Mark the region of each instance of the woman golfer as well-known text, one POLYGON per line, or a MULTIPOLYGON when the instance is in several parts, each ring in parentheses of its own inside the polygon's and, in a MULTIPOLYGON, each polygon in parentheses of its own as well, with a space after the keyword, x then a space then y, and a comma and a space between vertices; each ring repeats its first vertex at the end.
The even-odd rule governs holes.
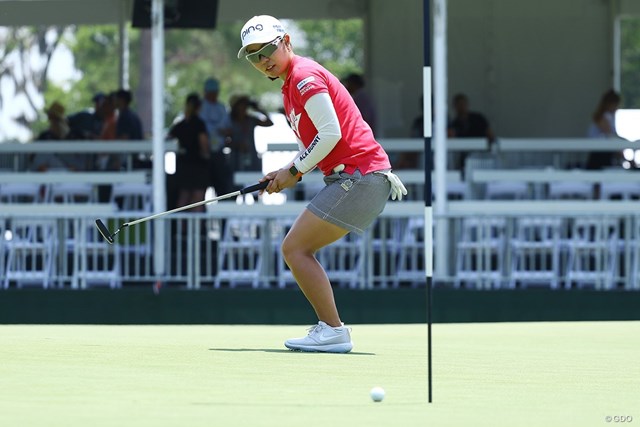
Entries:
POLYGON ((382 211, 389 196, 400 199, 407 192, 396 175, 392 174, 388 156, 374 138, 372 131, 363 119, 349 93, 337 78, 315 61, 294 54, 290 38, 279 20, 271 16, 263 15, 251 18, 241 30, 242 47, 238 53, 238 58, 243 56, 259 71, 272 80, 280 79, 284 81, 282 90, 285 113, 291 127, 297 136, 300 149, 294 160, 283 168, 269 173, 261 181, 271 181, 265 190, 270 194, 293 186, 308 172, 317 167, 322 171, 326 185, 311 201, 295 222, 283 241, 281 251, 300 288, 316 312, 319 322, 311 329, 306 337, 286 340, 285 346, 293 350, 344 353, 351 351, 353 345, 350 335, 350 329, 344 326, 338 313, 331 285, 324 270, 314 256, 318 250, 338 240, 350 232, 362 233, 382 211))

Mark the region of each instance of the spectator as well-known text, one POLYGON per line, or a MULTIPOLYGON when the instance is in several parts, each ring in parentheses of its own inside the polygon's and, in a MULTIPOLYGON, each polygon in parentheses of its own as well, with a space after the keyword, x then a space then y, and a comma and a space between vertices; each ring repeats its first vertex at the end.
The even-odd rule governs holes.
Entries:
POLYGON ((468 97, 464 94, 456 94, 453 99, 453 106, 455 113, 455 117, 450 123, 448 129, 449 137, 464 138, 477 138, 486 137, 491 143, 495 139, 489 123, 483 114, 469 110, 469 102, 468 97))
MULTIPOLYGON (((100 114, 101 107, 106 97, 104 93, 98 92, 92 97, 93 107, 75 113, 67 117, 70 129, 70 133, 73 137, 69 139, 88 140, 93 140, 98 139, 102 131, 103 123, 102 117, 100 114)), ((75 170, 93 170, 96 162, 94 153, 77 153, 73 155, 72 163, 75 170)))
MULTIPOLYGON (((115 140, 117 136, 117 118, 115 100, 115 93, 111 93, 105 97, 100 107, 99 113, 102 118, 103 123, 101 131, 98 138, 100 140, 115 140)), ((121 160, 119 155, 99 154, 97 161, 97 168, 100 170, 119 170, 120 166, 121 160)))
MULTIPOLYGON (((615 123, 615 114, 619 107, 621 100, 620 95, 612 89, 603 94, 592 117, 592 122, 589 127, 587 134, 589 138, 618 138, 615 123)), ((600 169, 618 164, 622 161, 620 151, 605 152, 599 151, 597 152, 590 152, 587 159, 586 169, 600 169)))
MULTIPOLYGON (((121 140, 143 140, 144 136, 142 123, 137 113, 130 108, 132 100, 132 95, 129 90, 121 89, 115 93, 115 104, 118 111, 116 126, 116 139, 121 140)), ((151 167, 150 163, 142 153, 138 156, 133 158, 132 169, 139 169, 143 168, 147 169, 151 167)))
POLYGON ((102 131, 103 121, 100 112, 101 106, 105 98, 104 93, 99 92, 92 97, 92 100, 95 106, 91 109, 86 109, 73 114, 68 117, 68 121, 71 131, 82 139, 97 139, 102 131))
MULTIPOLYGON (((415 169, 420 168, 422 152, 416 151, 405 151, 399 153, 397 157, 393 163, 394 169, 415 169)), ((410 138, 418 138, 422 140, 424 137, 424 117, 423 98, 421 95, 420 100, 420 112, 413 120, 410 129, 410 138)))
POLYGON ((262 126, 266 127, 274 125, 266 112, 260 108, 257 102, 252 100, 246 95, 236 95, 231 98, 230 103, 231 109, 230 113, 231 133, 230 137, 226 140, 226 146, 231 150, 230 155, 230 166, 233 171, 262 171, 262 166, 261 159, 256 150, 255 144, 254 131, 256 126, 262 126), (249 113, 249 108, 260 114, 259 116, 249 113))
POLYGON ((66 139, 70 131, 67 121, 64 114, 65 112, 65 107, 57 101, 55 101, 47 108, 46 113, 49 124, 49 127, 44 131, 40 133, 37 139, 40 140, 62 140, 66 139))
POLYGON ((142 124, 139 117, 130 107, 132 99, 132 95, 130 91, 124 89, 120 89, 115 94, 115 105, 118 111, 116 126, 116 138, 119 140, 141 140, 144 138, 142 124))
POLYGON ((612 89, 603 94, 592 117, 592 121, 588 129, 587 137, 594 138, 600 138, 617 137, 615 122, 615 114, 619 107, 621 100, 620 95, 612 89))
MULTIPOLYGON (((70 134, 70 130, 65 115, 65 109, 63 105, 56 100, 46 109, 46 113, 49 124, 47 129, 40 133, 36 139, 40 141, 59 141, 67 139, 70 134)), ((65 156, 61 154, 57 155, 53 153, 36 153, 31 160, 31 170, 44 171, 52 169, 68 169, 65 156)))
MULTIPOLYGON (((178 150, 176 162, 176 178, 178 190, 178 197, 177 206, 180 207, 204 200, 205 194, 209 180, 209 169, 210 148, 208 136, 204 122, 198 115, 202 104, 201 98, 197 94, 193 93, 187 96, 184 111, 184 117, 169 130, 169 136, 178 140, 178 150)), ((195 212, 204 212, 204 205, 191 210, 195 212)))
MULTIPOLYGON (((454 138, 487 138, 490 145, 494 142, 495 138, 492 130, 488 121, 483 114, 469 110, 469 102, 468 98, 465 94, 459 93, 453 97, 452 102, 455 114, 453 120, 449 123, 448 130, 448 136, 454 138)), ((464 169, 466 153, 463 153, 459 158, 454 160, 453 169, 464 169)))
POLYGON ((375 135, 377 123, 377 114, 374 102, 364 88, 365 86, 365 80, 361 74, 351 73, 345 77, 342 81, 343 84, 351 95, 363 118, 370 127, 375 135))
MULTIPOLYGON (((101 132, 98 139, 106 141, 115 140, 117 136, 117 120, 115 100, 115 93, 109 93, 104 99, 100 107, 99 113, 103 120, 103 124, 101 132)), ((121 169, 122 159, 120 155, 116 153, 102 153, 97 155, 96 164, 96 168, 101 171, 118 171, 121 169)), ((101 202, 109 202, 111 194, 111 185, 107 184, 98 185, 98 200, 101 202)))
POLYGON ((210 168, 210 185, 212 185, 218 195, 229 192, 233 187, 233 176, 231 171, 221 150, 224 146, 223 142, 230 134, 230 121, 228 113, 224 105, 218 99, 220 86, 219 81, 213 78, 209 78, 205 81, 204 88, 204 97, 199 115, 204 122, 207 129, 211 149, 210 168))
POLYGON ((98 136, 98 139, 103 140, 116 140, 116 134, 117 112, 115 102, 115 93, 111 93, 106 95, 100 107, 99 113, 103 122, 101 130, 98 136))
POLYGON ((222 143, 229 134, 230 123, 228 113, 225 107, 219 100, 219 92, 220 86, 218 80, 209 77, 205 82, 204 89, 204 98, 202 107, 200 112, 200 116, 206 125, 212 150, 215 151, 222 149, 222 143))

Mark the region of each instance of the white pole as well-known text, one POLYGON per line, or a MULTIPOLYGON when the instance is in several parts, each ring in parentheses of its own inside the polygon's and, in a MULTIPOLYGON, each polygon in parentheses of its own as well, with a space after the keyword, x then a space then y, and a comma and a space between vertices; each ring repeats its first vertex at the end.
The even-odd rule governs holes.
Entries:
MULTIPOLYGON (((447 212, 446 178, 447 164, 447 148, 446 144, 447 132, 447 21, 447 0, 435 0, 434 5, 433 65, 434 103, 434 159, 435 181, 435 214, 440 218, 447 212)), ((444 277, 449 270, 448 265, 448 224, 446 219, 440 219, 436 223, 436 230, 435 277, 444 277)), ((425 116, 425 120, 431 119, 425 116)))
MULTIPOLYGON (((153 150, 153 205, 154 213, 166 211, 166 188, 165 181, 163 140, 164 126, 164 87, 164 18, 163 14, 164 0, 153 0, 151 13, 152 39, 152 128, 153 150)), ((158 277, 165 273, 164 229, 164 220, 159 220, 154 223, 154 272, 158 277)))
POLYGON ((613 29, 613 87, 617 92, 621 92, 621 19, 620 15, 616 14, 614 18, 613 29))
POLYGON ((130 55, 129 46, 129 35, 127 27, 127 18, 128 16, 127 3, 121 1, 120 6, 119 29, 119 46, 118 44, 119 52, 119 88, 125 89, 129 89, 129 59, 130 55))

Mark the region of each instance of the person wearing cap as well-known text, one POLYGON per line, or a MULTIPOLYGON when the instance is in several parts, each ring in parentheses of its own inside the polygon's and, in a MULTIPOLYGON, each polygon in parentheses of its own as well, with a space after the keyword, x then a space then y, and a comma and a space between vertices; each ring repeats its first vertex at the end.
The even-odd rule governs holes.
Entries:
POLYGON ((243 27, 240 35, 242 46, 238 52, 238 58, 244 57, 259 71, 271 80, 281 80, 285 114, 298 139, 300 150, 292 162, 280 169, 266 174, 262 180, 270 181, 265 190, 269 193, 279 192, 295 185, 310 171, 317 167, 324 173, 325 186, 317 193, 296 220, 282 242, 281 251, 299 286, 315 311, 319 321, 309 331, 308 336, 286 340, 285 345, 289 349, 303 351, 345 353, 352 350, 351 330, 342 322, 337 309, 331 285, 326 273, 315 257, 318 250, 340 239, 350 232, 363 233, 382 211, 389 197, 401 199, 406 190, 398 178, 392 173, 388 155, 376 140, 350 95, 339 79, 313 60, 294 54, 291 38, 279 20, 266 14, 252 17, 243 27))
POLYGON ((46 113, 49 123, 49 128, 40 134, 38 139, 49 140, 65 140, 69 132, 69 127, 65 115, 65 108, 59 101, 55 101, 47 108, 46 113))
POLYGON ((118 112, 116 122, 116 138, 119 140, 140 140, 144 139, 142 123, 136 112, 131 109, 132 95, 131 91, 124 89, 120 89, 115 92, 115 105, 118 112))
POLYGON ((205 123, 209 138, 211 151, 210 164, 210 180, 209 184, 214 187, 216 194, 224 194, 232 191, 233 183, 232 171, 227 163, 222 151, 225 139, 230 135, 230 119, 225 105, 219 101, 219 97, 220 85, 217 79, 210 77, 204 82, 204 95, 200 112, 200 117, 205 123))
MULTIPOLYGON (((133 97, 131 91, 122 88, 115 92, 115 105, 117 110, 116 129, 116 140, 131 140, 140 141, 144 139, 144 135, 142 122, 139 116, 131 107, 133 97)), ((147 159, 145 154, 139 153, 132 157, 131 166, 134 169, 151 169, 151 161, 147 159)), ((126 163, 126 156, 121 156, 122 164, 126 163)))
MULTIPOLYGON (((68 139, 70 135, 70 131, 65 114, 65 108, 59 101, 53 101, 45 111, 49 124, 48 128, 40 133, 35 139, 39 141, 56 141, 68 139)), ((37 153, 31 157, 31 169, 37 171, 44 171, 54 169, 67 169, 69 168, 66 162, 69 158, 69 155, 50 153, 37 153)))
POLYGON ((105 93, 99 92, 92 97, 92 101, 94 105, 93 109, 88 108, 74 113, 68 116, 68 122, 72 132, 79 136, 82 139, 97 139, 101 132, 103 125, 103 120, 101 114, 100 115, 101 106, 105 99, 105 93))
POLYGON ((205 123, 208 132, 212 150, 215 151, 222 148, 222 143, 229 132, 230 125, 228 112, 224 104, 218 100, 220 87, 219 81, 213 78, 209 78, 205 81, 204 88, 204 96, 200 116, 205 123))

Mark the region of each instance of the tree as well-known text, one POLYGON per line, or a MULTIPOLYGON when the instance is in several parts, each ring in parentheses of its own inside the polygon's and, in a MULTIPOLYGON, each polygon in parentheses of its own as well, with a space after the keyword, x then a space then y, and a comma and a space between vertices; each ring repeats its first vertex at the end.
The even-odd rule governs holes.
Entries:
POLYGON ((313 58, 333 73, 340 78, 352 72, 362 73, 364 69, 364 54, 363 45, 364 41, 363 24, 362 19, 349 19, 347 20, 304 20, 295 22, 306 36, 306 41, 300 49, 294 46, 298 53, 313 58))
MULTIPOLYGON (((118 89, 118 29, 116 25, 84 26, 34 28, 16 28, 0 34, 0 78, 14 79, 17 92, 29 97, 31 109, 16 120, 31 128, 42 107, 42 98, 61 101, 70 113, 84 109, 91 105, 91 99, 95 93, 112 91, 118 89), (71 81, 64 87, 58 87, 48 79, 48 64, 54 51, 61 44, 73 52, 74 64, 68 64, 79 72, 80 78, 71 81), (20 68, 31 63, 26 54, 33 55, 33 49, 43 58, 33 70, 21 73, 20 68), (21 61, 14 60, 17 54, 21 61), (28 83, 20 76, 26 76, 28 83)), ((187 94, 191 92, 201 93, 206 77, 213 76, 221 81, 220 99, 223 103, 236 93, 243 93, 259 99, 270 109, 275 110, 281 106, 280 92, 281 82, 273 82, 256 72, 245 60, 235 58, 240 45, 239 34, 243 23, 219 24, 216 30, 166 30, 165 35, 165 122, 167 127, 181 111, 187 94)), ((314 58, 339 77, 354 71, 361 72, 363 68, 363 36, 361 19, 333 21, 287 21, 286 26, 297 33, 294 42, 296 53, 314 58)), ((129 32, 130 70, 130 86, 135 93, 141 82, 148 82, 151 76, 139 74, 140 70, 148 70, 150 51, 147 38, 142 37, 142 30, 131 28, 129 32)), ((143 91, 143 99, 134 99, 133 107, 151 104, 148 93, 143 91)))
MULTIPOLYGON (((74 27, 74 31, 63 41, 73 53, 76 68, 81 74, 81 78, 75 82, 67 93, 67 103, 75 110, 80 110, 92 105, 91 98, 98 92, 108 93, 117 90, 119 85, 118 27, 114 25, 91 26, 83 26, 74 27)), ((130 59, 130 70, 137 70, 140 54, 138 46, 139 32, 131 32, 129 37, 130 59)), ((136 87, 140 78, 137 73, 130 73, 130 87, 136 87)))
MULTIPOLYGON (((43 118, 42 113, 44 103, 43 94, 47 91, 49 84, 48 74, 52 56, 60 43, 67 28, 58 26, 41 27, 14 27, 0 29, 0 83, 9 84, 12 90, 5 92, 0 92, 0 108, 6 111, 6 105, 9 100, 13 109, 12 116, 9 120, 12 124, 30 131, 34 125, 43 118)), ((0 129, 0 139, 13 138, 17 135, 11 135, 0 129)))

